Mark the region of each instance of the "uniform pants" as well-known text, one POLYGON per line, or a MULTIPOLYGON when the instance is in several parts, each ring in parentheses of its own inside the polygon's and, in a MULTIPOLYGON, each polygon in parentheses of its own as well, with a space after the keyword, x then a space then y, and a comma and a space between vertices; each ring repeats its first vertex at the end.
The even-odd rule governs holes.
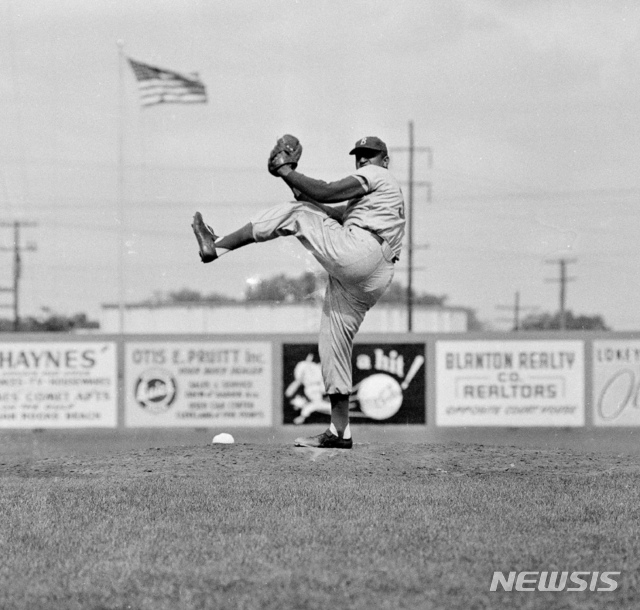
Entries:
POLYGON ((284 236, 295 236, 313 255, 328 273, 329 279, 322 310, 319 341, 319 351, 326 394, 350 394, 352 390, 352 370, 351 363, 353 340, 368 310, 375 304, 391 283, 394 271, 393 252, 386 242, 381 245, 369 232, 355 225, 344 226, 308 202, 290 202, 267 209, 252 219, 253 235, 258 243, 284 236))

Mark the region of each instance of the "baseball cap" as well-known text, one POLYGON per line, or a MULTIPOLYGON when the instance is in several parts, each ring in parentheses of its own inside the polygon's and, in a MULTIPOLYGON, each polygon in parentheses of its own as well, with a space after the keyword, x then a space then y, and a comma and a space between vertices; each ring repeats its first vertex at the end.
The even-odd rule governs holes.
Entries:
POLYGON ((357 141, 354 148, 348 153, 351 155, 355 154, 358 149, 367 149, 382 152, 385 154, 388 154, 387 146, 380 138, 373 136, 367 136, 357 141))

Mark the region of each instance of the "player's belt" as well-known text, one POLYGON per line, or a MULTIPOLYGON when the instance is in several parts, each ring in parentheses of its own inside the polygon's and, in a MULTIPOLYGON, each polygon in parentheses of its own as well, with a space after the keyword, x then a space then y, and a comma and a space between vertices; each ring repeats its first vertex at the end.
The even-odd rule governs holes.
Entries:
MULTIPOLYGON (((375 238, 378 243, 382 246, 386 243, 384 239, 378 234, 374 231, 373 230, 366 227, 360 227, 368 232, 375 238)), ((397 262, 398 258, 394 255, 393 262, 393 263, 397 262)))
POLYGON ((361 227, 372 235, 380 245, 383 245, 384 241, 382 237, 372 230, 366 227, 361 227))

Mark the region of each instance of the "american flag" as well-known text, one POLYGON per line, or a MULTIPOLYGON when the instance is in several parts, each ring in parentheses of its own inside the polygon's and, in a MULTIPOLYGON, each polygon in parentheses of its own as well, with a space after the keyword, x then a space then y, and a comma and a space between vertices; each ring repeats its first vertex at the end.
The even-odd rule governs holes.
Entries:
POLYGON ((207 99, 205 87, 196 74, 186 76, 169 70, 162 69, 127 58, 139 84, 141 106, 149 106, 162 103, 206 103, 207 99))

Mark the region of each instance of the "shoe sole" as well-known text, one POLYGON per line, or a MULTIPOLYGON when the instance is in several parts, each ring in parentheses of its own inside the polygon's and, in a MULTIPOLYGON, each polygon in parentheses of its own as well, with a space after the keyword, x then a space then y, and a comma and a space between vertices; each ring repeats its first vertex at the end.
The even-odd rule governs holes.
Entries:
POLYGON ((205 223, 201 214, 198 211, 194 216, 192 224, 192 228, 198 242, 200 252, 199 252, 202 263, 208 263, 214 261, 217 257, 214 241, 215 237, 205 223))
POLYGON ((352 449, 352 444, 345 445, 341 446, 342 445, 326 446, 322 446, 311 444, 307 444, 303 441, 294 441, 294 446, 297 447, 313 448, 322 449, 352 449))

